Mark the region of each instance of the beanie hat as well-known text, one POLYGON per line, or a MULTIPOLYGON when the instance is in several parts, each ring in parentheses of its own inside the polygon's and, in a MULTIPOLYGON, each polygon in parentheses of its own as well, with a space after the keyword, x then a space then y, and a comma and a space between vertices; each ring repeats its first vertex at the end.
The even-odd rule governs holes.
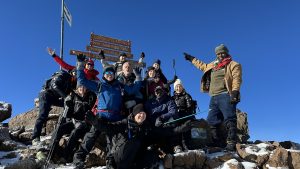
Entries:
POLYGON ((119 56, 119 57, 122 56, 127 57, 126 53, 121 53, 119 56))
POLYGON ((152 66, 149 66, 147 69, 148 73, 150 70, 154 70, 156 69, 152 66))
POLYGON ((87 64, 89 64, 93 66, 94 66, 94 61, 92 59, 88 59, 87 64))
POLYGON ((138 104, 136 105, 135 105, 132 111, 133 116, 134 116, 141 112, 144 112, 144 108, 143 104, 138 104))
POLYGON ((174 90, 176 86, 180 84, 184 89, 182 81, 180 79, 176 79, 176 81, 174 83, 174 90))
POLYGON ((110 66, 106 66, 108 67, 104 67, 103 74, 106 74, 104 73, 110 71, 114 73, 115 73, 115 71, 114 67, 110 66))
POLYGON ((228 54, 229 52, 228 48, 223 44, 221 44, 215 48, 215 53, 217 54, 223 52, 228 54))
POLYGON ((154 64, 157 63, 159 65, 161 65, 161 62, 158 58, 154 63, 154 64))

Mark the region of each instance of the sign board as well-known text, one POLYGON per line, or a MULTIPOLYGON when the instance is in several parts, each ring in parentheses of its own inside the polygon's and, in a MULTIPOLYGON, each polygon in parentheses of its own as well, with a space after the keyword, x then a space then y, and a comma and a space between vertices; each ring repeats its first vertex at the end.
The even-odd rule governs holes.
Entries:
POLYGON ((118 62, 120 54, 125 53, 127 57, 126 60, 130 62, 135 66, 138 66, 145 67, 145 63, 137 63, 139 62, 131 59, 133 59, 133 55, 131 52, 131 41, 127 40, 122 40, 104 36, 102 35, 97 35, 92 32, 90 36, 90 44, 86 47, 86 51, 72 50, 70 50, 70 55, 74 55, 83 54, 89 57, 97 59, 101 59, 99 55, 100 50, 103 50, 105 55, 105 61, 114 62, 118 62))

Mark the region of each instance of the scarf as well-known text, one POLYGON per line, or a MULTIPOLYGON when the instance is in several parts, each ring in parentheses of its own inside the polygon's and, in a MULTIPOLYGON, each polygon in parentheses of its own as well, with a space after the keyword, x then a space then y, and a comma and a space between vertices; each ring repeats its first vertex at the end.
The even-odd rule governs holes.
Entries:
POLYGON ((216 71, 224 67, 232 61, 232 60, 231 56, 227 55, 229 56, 225 58, 221 60, 222 61, 217 60, 214 62, 214 66, 213 70, 216 71))

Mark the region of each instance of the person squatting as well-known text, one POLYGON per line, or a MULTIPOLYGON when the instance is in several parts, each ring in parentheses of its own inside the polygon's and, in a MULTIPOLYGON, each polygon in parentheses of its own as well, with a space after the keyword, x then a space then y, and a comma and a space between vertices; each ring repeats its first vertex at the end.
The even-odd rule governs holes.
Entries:
MULTIPOLYGON (((132 169, 151 168, 159 163, 161 152, 170 153, 177 153, 191 149, 190 143, 191 137, 191 129, 199 124, 195 116, 196 103, 185 89, 182 81, 176 75, 168 81, 161 68, 161 61, 157 60, 146 70, 144 79, 141 74, 142 68, 137 66, 133 68, 130 62, 126 60, 126 54, 121 54, 120 59, 116 64, 112 65, 104 61, 105 57, 103 50, 99 54, 102 58, 101 62, 103 67, 102 78, 96 77, 99 73, 94 67, 94 61, 81 54, 77 56, 77 67, 70 65, 59 58, 52 49, 48 47, 48 54, 64 69, 53 74, 51 78, 47 80, 39 95, 39 115, 34 128, 32 140, 32 145, 39 145, 42 127, 46 121, 52 105, 63 107, 68 110, 66 119, 60 126, 55 139, 59 140, 64 134, 69 134, 69 138, 63 152, 59 154, 62 162, 73 162, 77 169, 85 168, 85 159, 95 144, 99 135, 106 135, 106 169, 132 169), (169 87, 174 83, 174 91, 172 95, 169 87), (79 139, 83 140, 80 144, 79 139)), ((242 81, 242 74, 241 65, 233 60, 227 47, 222 44, 215 48, 216 58, 208 65, 190 54, 184 53, 184 58, 204 73, 201 79, 201 91, 209 93, 211 97, 207 121, 211 129, 213 143, 206 146, 212 146, 225 148, 229 151, 235 151, 235 146, 237 142, 237 127, 236 106, 240 99, 240 89, 242 81), (227 130, 227 137, 225 141, 220 139, 220 125, 223 121, 227 130)), ((144 59, 145 55, 142 51, 140 60, 144 59)))

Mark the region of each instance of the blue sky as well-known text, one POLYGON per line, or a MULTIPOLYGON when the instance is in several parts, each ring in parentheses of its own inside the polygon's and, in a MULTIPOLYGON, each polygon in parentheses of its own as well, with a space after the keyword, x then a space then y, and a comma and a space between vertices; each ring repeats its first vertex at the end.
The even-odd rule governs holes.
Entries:
MULTIPOLYGON (((89 43, 89 37, 91 32, 121 39, 132 41, 132 50, 136 59, 142 51, 146 53, 146 62, 151 65, 155 59, 160 58, 162 62, 162 69, 168 78, 173 77, 172 59, 176 59, 176 68, 178 76, 182 79, 186 89, 198 102, 200 110, 208 110, 209 96, 200 92, 200 80, 202 72, 183 59, 182 53, 187 52, 208 63, 215 58, 214 47, 222 43, 227 45, 234 60, 242 64, 243 68, 243 82, 241 90, 242 99, 237 108, 248 113, 251 140, 274 140, 278 141, 289 140, 300 142, 299 126, 300 112, 298 107, 300 94, 298 86, 300 82, 298 66, 300 59, 298 51, 300 34, 300 1, 292 0, 285 1, 279 0, 253 0, 249 1, 231 0, 188 0, 184 1, 174 0, 153 0, 149 1, 137 0, 119 0, 101 1, 97 0, 81 1, 65 0, 67 5, 72 14, 73 24, 71 28, 65 22, 65 60, 75 66, 75 57, 68 55, 70 49, 85 50, 85 46, 89 43)), ((16 0, 14 1, 2 1, 0 8, 0 38, 1 59, 0 66, 1 77, 0 90, 0 100, 8 102, 13 104, 13 116, 33 108, 33 99, 37 97, 43 83, 54 72, 60 68, 46 52, 46 46, 54 48, 59 54, 60 40, 60 7, 61 1, 45 0, 41 1, 37 0, 28 1, 16 0)), ((206 118, 207 113, 200 113, 197 118, 206 118)), ((102 72, 99 62, 95 65, 102 72)))

